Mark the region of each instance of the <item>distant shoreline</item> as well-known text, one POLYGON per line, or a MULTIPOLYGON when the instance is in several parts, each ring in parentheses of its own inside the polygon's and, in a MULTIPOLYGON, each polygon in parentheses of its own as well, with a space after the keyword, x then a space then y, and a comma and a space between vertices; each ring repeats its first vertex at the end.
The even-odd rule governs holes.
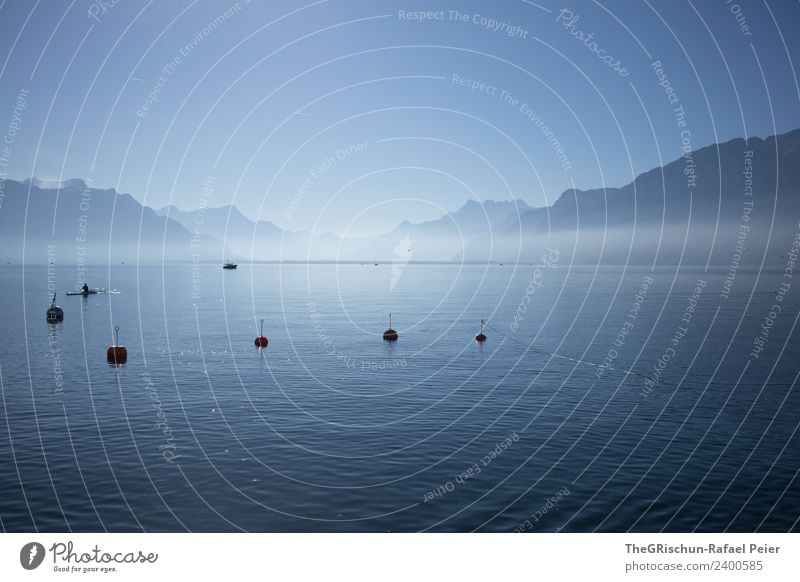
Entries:
MULTIPOLYGON (((705 263, 684 262, 679 264, 659 265, 632 263, 601 263, 597 264, 583 263, 576 263, 562 266, 570 270, 614 269, 637 270, 669 270, 677 268, 688 268, 704 270, 729 270, 729 265, 721 264, 711 264, 706 267, 705 263)), ((392 267, 392 260, 377 261, 291 260, 275 261, 240 261, 236 263, 238 267, 251 266, 260 266, 264 267, 275 266, 317 265, 337 266, 342 265, 392 267)), ((410 261, 403 266, 449 266, 492 267, 505 268, 534 266, 535 262, 463 261, 410 261)), ((85 263, 84 268, 102 268, 171 265, 201 265, 205 267, 217 267, 222 271, 222 263, 215 261, 201 261, 197 264, 190 261, 147 261, 123 263, 85 263)), ((779 262, 763 264, 742 265, 741 270, 754 271, 784 270, 785 265, 779 262)), ((31 261, 26 263, 2 263, 0 267, 46 267, 48 263, 31 261)), ((76 265, 62 263, 55 266, 68 268, 76 265)))

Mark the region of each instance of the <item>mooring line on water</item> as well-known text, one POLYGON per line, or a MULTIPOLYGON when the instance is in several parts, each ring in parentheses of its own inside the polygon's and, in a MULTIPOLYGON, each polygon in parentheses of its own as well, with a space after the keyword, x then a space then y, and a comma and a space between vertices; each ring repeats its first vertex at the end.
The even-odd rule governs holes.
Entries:
POLYGON ((653 380, 652 377, 633 370, 616 368, 595 363, 584 360, 563 355, 536 347, 533 343, 528 344, 513 337, 494 327, 488 323, 484 325, 507 339, 527 349, 554 357, 598 368, 619 372, 626 375, 632 375, 649 380, 653 380))

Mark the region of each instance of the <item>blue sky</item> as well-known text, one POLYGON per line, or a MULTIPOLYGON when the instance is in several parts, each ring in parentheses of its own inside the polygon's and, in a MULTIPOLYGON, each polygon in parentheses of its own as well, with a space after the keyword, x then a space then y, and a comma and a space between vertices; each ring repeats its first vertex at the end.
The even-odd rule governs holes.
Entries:
POLYGON ((794 64, 800 55, 793 24, 800 22, 798 2, 608 2, 444 1, 192 2, 30 2, 6 0, 0 9, 0 131, 10 126, 21 89, 27 91, 8 155, 7 177, 89 178, 96 187, 118 189, 155 208, 173 204, 183 209, 234 203, 247 215, 270 220, 285 228, 355 234, 385 231, 405 219, 419 222, 459 208, 467 199, 522 199, 535 206, 552 203, 564 189, 623 185, 639 173, 678 157, 684 137, 696 148, 741 136, 765 136, 800 128, 800 101, 794 64), (671 105, 652 64, 658 60, 677 101, 671 105), (685 112, 685 128, 678 127, 673 109, 679 104, 685 112), (203 198, 203 185, 211 176, 214 187, 203 198))

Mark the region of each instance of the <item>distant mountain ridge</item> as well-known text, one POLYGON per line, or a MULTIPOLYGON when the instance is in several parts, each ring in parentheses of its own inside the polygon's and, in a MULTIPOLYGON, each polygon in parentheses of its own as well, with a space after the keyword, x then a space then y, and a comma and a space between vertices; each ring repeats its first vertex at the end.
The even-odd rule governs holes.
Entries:
POLYGON ((742 174, 747 164, 752 174, 752 187, 761 208, 768 201, 772 204, 778 197, 792 208, 797 208, 800 198, 788 194, 796 193, 800 183, 800 129, 789 133, 762 139, 756 137, 745 140, 740 138, 702 148, 692 152, 692 167, 683 157, 639 175, 630 183, 620 188, 595 189, 584 191, 570 189, 564 192, 551 208, 527 214, 524 218, 524 225, 529 228, 543 228, 547 220, 556 228, 575 228, 575 217, 580 215, 582 226, 597 226, 637 221, 641 223, 682 222, 690 217, 697 219, 699 215, 715 218, 719 210, 722 219, 739 219, 744 185, 742 174), (596 210, 605 210, 603 218, 596 210), (695 177, 691 182, 687 173, 695 177))
POLYGON ((153 261, 237 260, 241 261, 284 260, 391 260, 401 239, 412 242, 414 260, 449 260, 463 248, 464 233, 475 236, 490 232, 500 224, 530 209, 523 201, 469 201, 459 210, 432 221, 417 223, 403 222, 391 232, 378 237, 340 238, 329 232, 316 236, 309 233, 284 230, 270 221, 253 221, 232 205, 185 212, 172 205, 156 211, 141 204, 128 194, 121 194, 112 189, 93 188, 81 179, 58 181, 29 178, 22 181, 3 180, 3 203, 0 207, 0 259, 9 262, 45 262, 50 260, 51 247, 58 248, 58 254, 91 263, 153 261))
POLYGON ((224 250, 220 242, 209 237, 193 235, 177 222, 160 217, 149 207, 144 207, 129 194, 119 194, 115 190, 91 188, 84 181, 77 179, 56 183, 33 179, 20 182, 6 179, 3 183, 3 198, 0 210, 0 258, 5 261, 24 262, 48 262, 55 256, 62 262, 102 263, 128 261, 190 260, 193 252, 206 258, 224 255, 224 250))
MULTIPOLYGON (((521 233, 512 227, 493 239, 494 248, 508 255, 521 248, 523 260, 534 260, 544 244, 557 244, 572 260, 589 263, 600 261, 644 263, 686 261, 701 264, 727 264, 740 234, 746 231, 744 263, 759 264, 765 255, 769 261, 785 252, 800 222, 800 129, 767 138, 736 139, 691 151, 691 159, 680 157, 665 165, 640 174, 630 183, 620 188, 602 188, 584 191, 567 189, 552 206, 529 211, 521 216, 521 233), (746 187, 752 195, 746 196, 746 187)), ((488 260, 489 241, 485 238, 473 241, 465 247, 465 260, 488 260)))
POLYGON ((456 259, 469 241, 491 236, 519 224, 521 216, 533 208, 521 199, 506 201, 483 201, 469 200, 460 208, 437 219, 416 223, 405 221, 386 234, 366 240, 360 250, 353 252, 359 256, 364 256, 368 249, 375 256, 397 258, 397 244, 408 246, 407 250, 412 260, 429 260, 450 261, 456 259))
POLYGON ((185 211, 171 205, 155 211, 158 215, 178 222, 190 231, 195 229, 224 242, 234 255, 257 260, 302 260, 311 258, 317 260, 387 260, 393 258, 397 241, 409 239, 413 245, 412 256, 417 260, 449 260, 462 249, 464 240, 489 232, 532 208, 522 200, 504 201, 481 201, 469 200, 458 210, 434 220, 418 223, 405 221, 386 234, 373 237, 355 237, 343 239, 329 232, 316 236, 304 231, 295 232, 282 229, 270 221, 255 221, 248 218, 235 206, 230 205, 185 211))
POLYGON ((282 253, 287 258, 299 258, 303 246, 308 244, 311 237, 306 233, 296 233, 284 230, 269 221, 254 221, 245 216, 236 206, 229 205, 221 207, 210 207, 193 211, 182 211, 173 206, 164 207, 156 211, 157 215, 176 221, 189 231, 199 231, 224 243, 233 257, 252 257, 258 260, 275 260, 281 258, 282 253))
POLYGON ((87 260, 197 260, 280 260, 398 260, 433 261, 451 260, 490 261, 534 261, 545 246, 558 246, 566 260, 582 262, 685 262, 726 264, 737 244, 744 247, 743 263, 772 260, 784 253, 800 219, 800 130, 766 138, 736 139, 708 146, 643 173, 623 187, 582 190, 568 189, 550 207, 532 208, 522 200, 468 201, 459 209, 434 220, 417 223, 404 221, 384 235, 343 239, 329 232, 320 235, 284 230, 268 220, 253 221, 232 205, 185 212, 171 205, 156 211, 115 190, 91 188, 79 178, 58 182, 30 178, 24 181, 4 180, 0 217, 0 256, 7 261, 46 261, 47 245, 55 243, 73 253, 81 246, 81 223, 85 221, 87 260))

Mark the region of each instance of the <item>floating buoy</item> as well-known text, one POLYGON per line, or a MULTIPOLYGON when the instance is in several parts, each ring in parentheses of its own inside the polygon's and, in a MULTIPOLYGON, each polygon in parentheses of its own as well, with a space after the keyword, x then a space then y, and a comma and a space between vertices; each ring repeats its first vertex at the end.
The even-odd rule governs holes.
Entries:
POLYGON ((254 343, 256 347, 261 348, 266 348, 268 344, 268 338, 263 335, 263 326, 264 320, 263 317, 260 321, 260 335, 255 338, 254 343))
POLYGON ((389 327, 383 334, 383 340, 392 342, 398 340, 398 334, 391 326, 391 312, 389 315, 389 327))
POLYGON ((46 316, 48 323, 55 323, 62 322, 64 317, 63 309, 55 304, 56 298, 56 294, 55 292, 52 301, 51 306, 47 309, 46 316))
POLYGON ((126 363, 127 359, 127 349, 123 346, 119 344, 119 326, 115 326, 115 344, 109 347, 107 351, 107 361, 114 365, 120 365, 126 363))
POLYGON ((481 319, 481 327, 479 332, 475 336, 475 340, 480 343, 485 342, 487 338, 483 331, 485 323, 485 320, 481 319))

